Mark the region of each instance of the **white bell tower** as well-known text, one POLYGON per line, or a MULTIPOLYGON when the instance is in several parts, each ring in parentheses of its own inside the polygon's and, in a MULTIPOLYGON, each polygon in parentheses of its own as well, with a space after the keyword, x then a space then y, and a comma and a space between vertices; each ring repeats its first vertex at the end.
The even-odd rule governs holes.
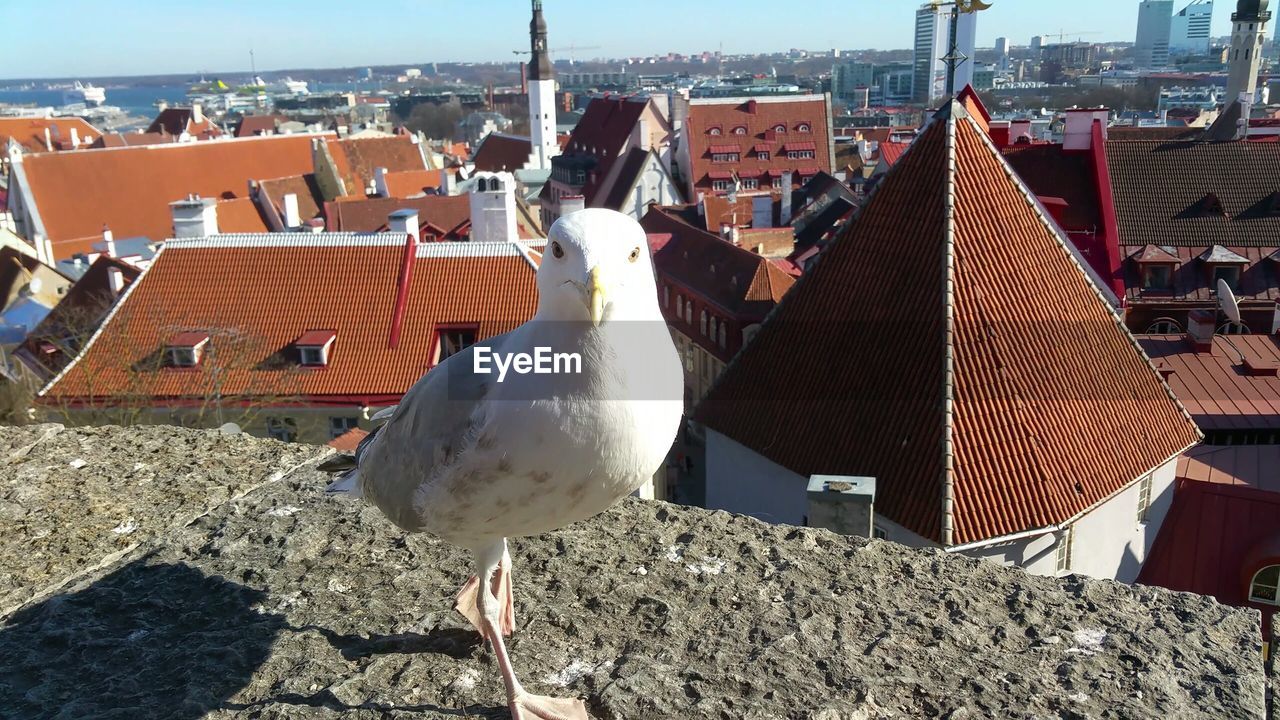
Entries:
POLYGON ((530 24, 531 46, 531 55, 527 68, 528 99, 529 104, 532 169, 551 169, 551 158, 561 153, 556 137, 555 72, 548 55, 546 22, 543 16, 541 0, 532 0, 532 19, 530 24))
POLYGON ((1229 60, 1230 72, 1225 102, 1228 106, 1242 95, 1247 93, 1250 104, 1253 100, 1262 59, 1262 50, 1267 24, 1272 15, 1268 8, 1268 0, 1239 0, 1236 11, 1232 16, 1233 29, 1229 60))

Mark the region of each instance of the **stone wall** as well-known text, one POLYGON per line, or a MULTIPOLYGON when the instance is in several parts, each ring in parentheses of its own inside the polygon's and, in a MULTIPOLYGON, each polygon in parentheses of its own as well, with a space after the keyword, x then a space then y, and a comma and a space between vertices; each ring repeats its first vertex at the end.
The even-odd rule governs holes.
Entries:
MULTIPOLYGON (((1035 577, 988 562, 630 498, 602 516, 552 535, 514 541, 517 631, 509 645, 517 668, 531 691, 582 695, 595 718, 1156 718, 1260 718, 1265 704, 1258 615, 1201 597, 1103 581, 1035 577)), ((68 429, 47 425, 0 432, 0 714, 7 717, 384 718, 508 717, 493 657, 451 611, 452 596, 470 570, 465 554, 426 536, 406 536, 368 506, 322 495, 326 479, 313 469, 326 449, 166 427, 68 429)))

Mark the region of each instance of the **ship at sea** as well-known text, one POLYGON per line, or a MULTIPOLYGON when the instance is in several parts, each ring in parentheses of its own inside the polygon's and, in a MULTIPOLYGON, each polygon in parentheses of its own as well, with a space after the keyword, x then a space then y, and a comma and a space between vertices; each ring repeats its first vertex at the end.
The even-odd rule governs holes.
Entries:
POLYGON ((65 94, 65 103, 70 104, 82 103, 87 107, 96 107, 104 105, 106 100, 105 88, 95 86, 91 83, 82 83, 76 80, 73 85, 65 94))

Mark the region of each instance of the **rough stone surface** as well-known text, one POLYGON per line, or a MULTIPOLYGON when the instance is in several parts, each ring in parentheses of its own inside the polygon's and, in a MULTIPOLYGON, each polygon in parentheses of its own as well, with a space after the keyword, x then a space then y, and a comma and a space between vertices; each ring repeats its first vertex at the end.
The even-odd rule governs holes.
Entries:
MULTIPOLYGON (((1260 718, 1265 700, 1258 616, 1197 596, 1101 581, 1040 578, 985 562, 659 503, 629 500, 599 518, 547 536, 513 541, 517 629, 509 647, 525 685, 535 692, 579 695, 596 718, 812 718, 823 720, 890 718, 1260 718)), ((321 495, 325 480, 310 463, 284 471, 325 451, 174 428, 65 430, 37 442, 47 428, 0 430, 0 451, 10 456, 0 479, 6 597, 31 600, 0 619, 0 716, 26 718, 389 718, 508 717, 493 656, 450 610, 452 596, 470 570, 465 554, 426 536, 406 536, 368 506, 321 495), (124 510, 138 524, 132 550, 98 568, 100 556, 123 549, 111 535, 124 510), (169 490, 137 489, 143 476, 169 490), (74 504, 86 500, 100 510, 76 512, 74 504)))

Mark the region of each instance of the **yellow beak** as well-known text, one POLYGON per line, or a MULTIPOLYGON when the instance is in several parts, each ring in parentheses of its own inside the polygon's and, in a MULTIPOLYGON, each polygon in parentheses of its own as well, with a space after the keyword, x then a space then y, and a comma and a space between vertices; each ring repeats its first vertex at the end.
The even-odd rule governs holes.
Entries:
POLYGON ((592 325, 598 327, 602 321, 607 298, 604 280, 603 282, 601 268, 597 266, 591 269, 589 276, 589 306, 592 325))

